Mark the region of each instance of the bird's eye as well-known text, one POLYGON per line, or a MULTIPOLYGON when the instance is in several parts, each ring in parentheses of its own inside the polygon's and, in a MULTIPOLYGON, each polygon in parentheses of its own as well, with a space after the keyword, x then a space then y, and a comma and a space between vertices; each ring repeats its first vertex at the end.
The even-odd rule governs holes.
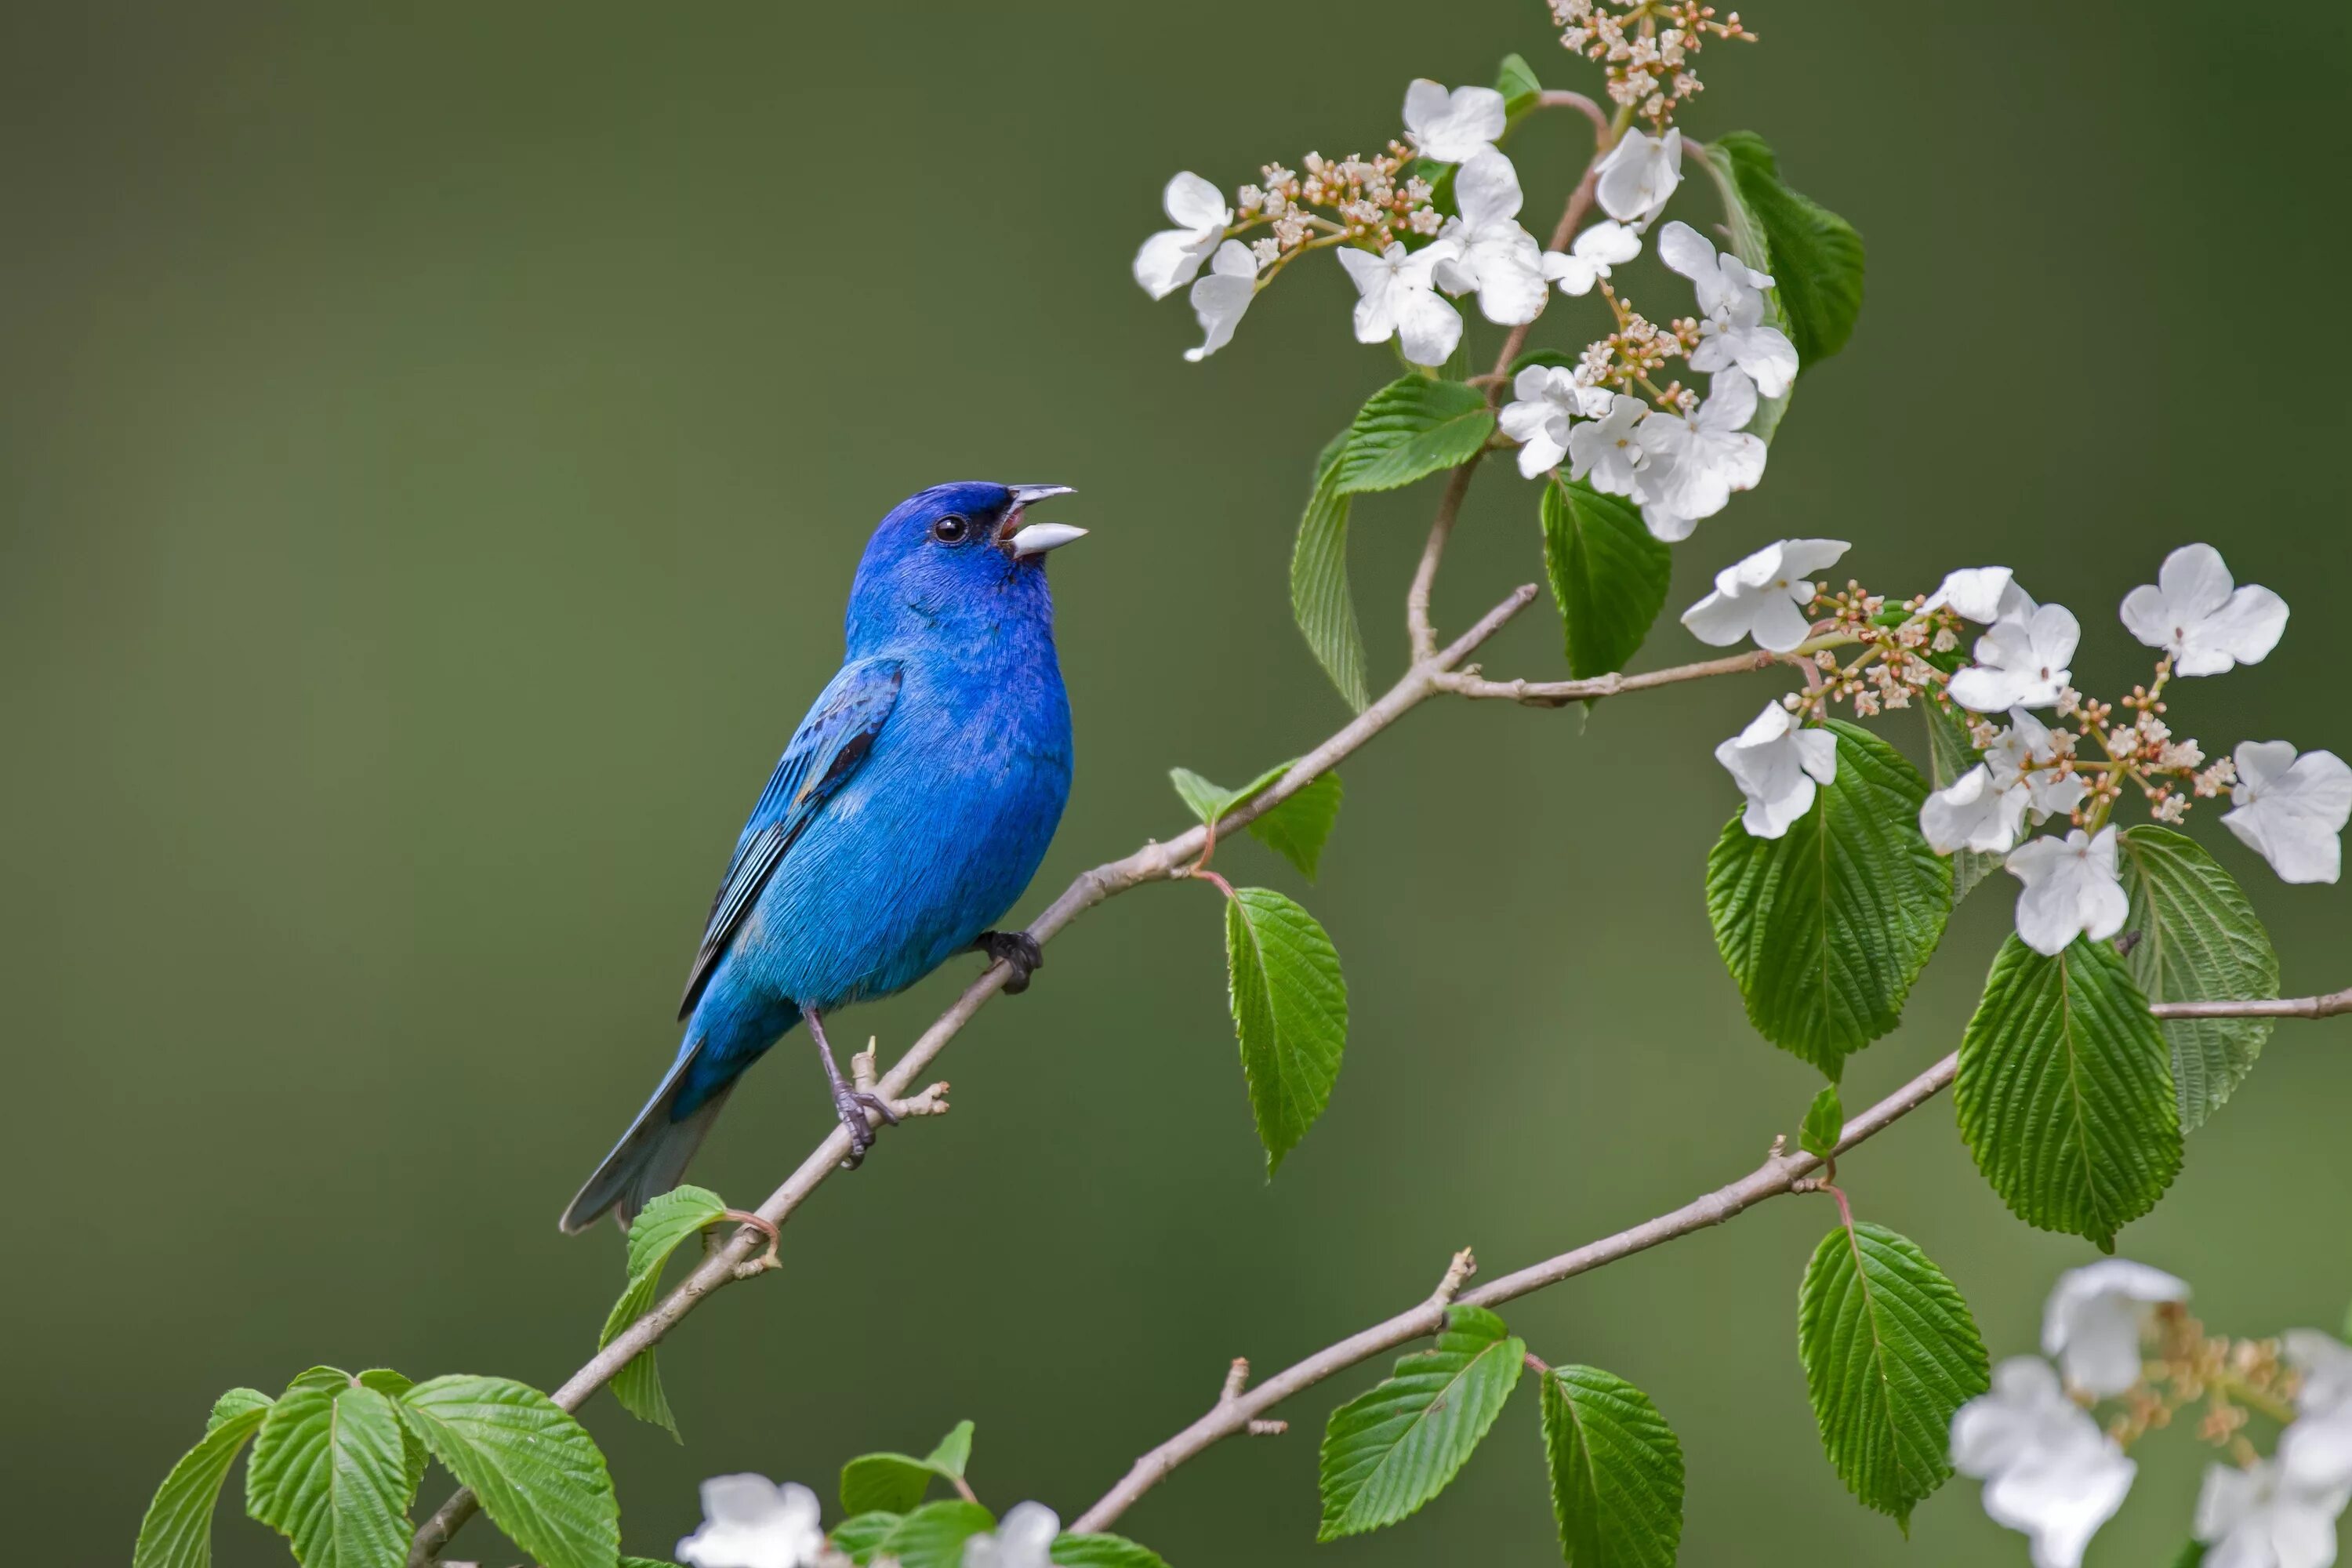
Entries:
POLYGON ((935 521, 931 530, 932 537, 942 543, 954 544, 962 542, 967 536, 970 527, 968 520, 961 515, 950 514, 935 521))

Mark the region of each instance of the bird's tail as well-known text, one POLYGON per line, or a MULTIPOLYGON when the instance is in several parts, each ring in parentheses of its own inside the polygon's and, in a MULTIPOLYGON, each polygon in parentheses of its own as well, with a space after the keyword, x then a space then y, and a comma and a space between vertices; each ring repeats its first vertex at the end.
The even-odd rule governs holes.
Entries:
POLYGON ((672 1110, 688 1081, 688 1070, 699 1053, 699 1044, 682 1054, 635 1121, 569 1205, 559 1225, 564 1232, 575 1234, 590 1226, 604 1213, 615 1208, 624 1226, 652 1199, 676 1186, 735 1085, 732 1078, 713 1091, 688 1115, 673 1120, 672 1110))

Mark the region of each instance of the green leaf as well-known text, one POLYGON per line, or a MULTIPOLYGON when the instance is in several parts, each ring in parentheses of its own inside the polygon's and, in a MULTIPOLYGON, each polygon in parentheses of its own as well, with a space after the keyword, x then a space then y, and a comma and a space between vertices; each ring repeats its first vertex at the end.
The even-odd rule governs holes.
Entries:
POLYGON ((969 1419, 959 1421, 926 1458, 923 1463, 939 1474, 951 1478, 962 1478, 968 1464, 972 1446, 974 1423, 969 1419))
POLYGON ((1535 106, 1542 89, 1531 68, 1520 55, 1513 53, 1503 58, 1495 86, 1504 98, 1507 122, 1513 122, 1535 106))
POLYGON ((985 1507, 959 1498, 927 1504, 908 1513, 879 1543, 876 1555, 896 1556, 902 1568, 961 1568, 965 1542, 972 1536, 992 1529, 994 1517, 985 1507))
POLYGON ((1495 1314, 1475 1307, 1452 1307, 1433 1349, 1400 1358, 1390 1379, 1332 1413, 1320 1450, 1322 1516, 1318 1540, 1328 1541, 1391 1524, 1415 1512, 1451 1482, 1496 1418, 1521 1374, 1526 1348, 1495 1314))
MULTIPOLYGON (((1927 729, 1931 786, 1939 791, 1950 785, 1981 761, 1981 752, 1972 743, 1966 713, 1931 696, 1920 700, 1927 729)), ((1998 853, 1961 849, 1952 856, 1955 905, 1986 877, 2003 864, 2004 857, 1998 853)))
MULTIPOLYGON (((724 1217, 728 1206, 718 1194, 698 1186, 683 1185, 652 1199, 635 1218, 629 1229, 627 1247, 628 1284, 610 1312, 600 1334, 599 1348, 609 1343, 656 1303, 664 1264, 680 1243, 724 1217)), ((639 1418, 665 1429, 682 1441, 664 1390, 652 1348, 634 1356, 611 1381, 612 1392, 625 1409, 639 1418)))
POLYGON ((1108 1533, 1064 1533, 1057 1538, 1051 1549, 1050 1561, 1060 1568, 1169 1568, 1160 1554, 1127 1538, 1108 1533))
POLYGON ((1332 467, 1319 478, 1300 522, 1290 569, 1293 616, 1317 659, 1354 710, 1360 712, 1370 704, 1366 654, 1349 586, 1346 556, 1350 504, 1349 496, 1338 485, 1332 467))
POLYGON ((1955 1095, 1960 1131, 1979 1169, 2013 1213, 2036 1226, 2082 1235, 2110 1252, 2119 1227, 2152 1209, 2180 1168, 2182 1153, 2169 1048, 2122 961, 2108 944, 2079 938, 2057 958, 2042 957, 2012 933, 1995 958, 1984 994, 1960 1044, 1955 1095))
POLYGON ((1320 854, 1335 824, 1342 804, 1343 789, 1337 773, 1325 773, 1250 823, 1247 831, 1280 854, 1311 882, 1316 879, 1320 854))
POLYGON ((920 1459, 898 1452, 877 1452, 857 1457, 843 1466, 839 1493, 844 1509, 852 1515, 871 1511, 906 1514, 919 1506, 933 1477, 953 1479, 962 1476, 970 1456, 974 1424, 968 1420, 958 1423, 928 1457, 920 1459))
POLYGON ((1843 1116, 1838 1085, 1832 1083, 1822 1087, 1811 1104, 1801 1127, 1800 1145, 1805 1152, 1825 1159, 1834 1152, 1843 1128, 1843 1116))
POLYGON ((379 1392, 347 1381, 340 1388, 306 1384, 292 1388, 268 1409, 246 1472, 248 1514, 289 1537, 295 1558, 306 1568, 394 1568, 405 1563, 412 1530, 405 1516, 422 1471, 411 1468, 401 1424, 391 1400, 379 1392))
POLYGON ((2182 1549, 2173 1561, 2170 1568, 2200 1568, 2204 1562, 2206 1551, 2205 1545, 2192 1538, 2183 1545, 2182 1549))
POLYGON ((870 1562, 877 1549, 902 1521, 902 1515, 891 1512, 867 1512, 854 1515, 835 1525, 828 1537, 835 1548, 846 1554, 862 1568, 870 1562))
POLYGON ((520 1383, 493 1377, 453 1373, 418 1384, 395 1406, 440 1463, 474 1492, 495 1526, 546 1568, 614 1568, 618 1553, 617 1504, 604 1457, 583 1427, 544 1394, 520 1383))
POLYGON ((1338 489, 1350 494, 1396 489, 1470 460, 1481 451, 1495 431, 1495 419, 1483 392, 1461 383, 1408 374, 1376 392, 1357 414, 1333 475, 1338 489))
POLYGON ((1895 1027, 1910 987, 1939 941, 1951 907, 1952 868, 1928 847, 1916 825, 1927 785, 1911 764, 1877 737, 1849 723, 1832 721, 1838 746, 1834 782, 1819 788, 1814 807, 1778 839, 1756 838, 1735 816, 1708 859, 1707 902, 1718 948, 1745 998, 1748 1018, 1764 1037, 1838 1079, 1844 1058, 1895 1027))
POLYGON ((1268 1179, 1324 1110, 1340 1067, 1348 1024, 1347 991, 1338 955, 1323 928, 1297 903, 1271 889, 1245 887, 1227 901, 1226 936, 1230 1002, 1256 1127, 1266 1153, 1268 1179))
POLYGON ((1518 373, 1527 368, 1538 365, 1551 367, 1574 369, 1578 362, 1575 357, 1557 350, 1537 349, 1522 353, 1512 361, 1507 374, 1509 379, 1515 380, 1518 373))
MULTIPOLYGON (((2141 994, 2152 1001, 2245 1000, 2278 995, 2281 970, 2267 932, 2238 884, 2194 840, 2162 826, 2140 824, 2119 836, 2121 880, 2131 902, 2126 930, 2139 933, 2127 956, 2127 967, 2141 994)), ((2182 1133, 2200 1127, 2251 1071, 2273 1028, 2273 1020, 2259 1018, 2168 1019, 2159 1026, 2169 1046, 2182 1133)))
POLYGON ((173 1468, 157 1490, 143 1519, 135 1545, 132 1568, 209 1568, 211 1523, 221 1488, 238 1451, 263 1424, 273 1401, 251 1388, 234 1388, 218 1399, 202 1438, 173 1468))
MULTIPOLYGON (((1241 798, 1240 793, 1226 790, 1192 770, 1177 766, 1170 770, 1171 783, 1187 807, 1203 825, 1213 825, 1241 798)), ((1270 781, 1283 771, 1278 768, 1263 776, 1262 783, 1270 781)))
POLYGON ((1553 1505, 1564 1559, 1570 1568, 1672 1568, 1677 1555, 1682 1522, 1685 1465, 1677 1437, 1645 1394, 1630 1384, 1595 1367, 1557 1366, 1542 1381, 1542 1429, 1553 1505))
POLYGON ((1621 670, 1641 646, 1666 597, 1671 574, 1671 551, 1649 532, 1636 510, 1622 499, 1601 495, 1581 481, 1563 484, 1556 479, 1545 485, 1540 508, 1548 576, 1563 621, 1567 658, 1572 676, 1581 679, 1621 670))
POLYGON ((1863 302, 1865 247, 1852 225, 1782 184, 1770 148, 1753 132, 1735 132, 1721 137, 1709 150, 1710 166, 1720 157, 1728 161, 1742 203, 1763 232, 1780 310, 1804 370, 1835 354, 1849 339, 1863 302))
POLYGON ((623 1556, 618 1561, 619 1568, 679 1568, 669 1561, 631 1556, 623 1556))
POLYGON ((1990 1388, 1988 1355, 1963 1298, 1946 1276, 1908 1239, 1877 1225, 1833 1228, 1819 1246, 1806 1271, 1800 1298, 1800 1354, 1825 1452, 1840 1478, 1863 1504, 1893 1516, 1906 1531, 1910 1510, 1951 1475, 1947 1451, 1952 1416, 1962 1404, 1990 1388))

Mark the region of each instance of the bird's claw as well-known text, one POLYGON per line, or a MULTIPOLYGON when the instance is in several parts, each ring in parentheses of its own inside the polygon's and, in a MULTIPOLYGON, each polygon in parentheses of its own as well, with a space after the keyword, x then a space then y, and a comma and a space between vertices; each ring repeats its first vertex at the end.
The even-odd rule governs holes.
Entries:
POLYGON ((866 1117, 869 1110, 889 1125, 898 1125, 901 1119, 888 1101, 877 1093, 851 1089, 845 1084, 835 1089, 836 1116, 851 1140, 851 1153, 841 1163, 845 1169, 856 1169, 876 1142, 876 1131, 866 1117))
POLYGON ((995 962, 1004 963, 1011 973, 1003 989, 1006 994, 1018 994, 1029 988, 1032 975, 1045 962, 1042 945, 1026 931, 990 931, 981 933, 974 945, 995 962))

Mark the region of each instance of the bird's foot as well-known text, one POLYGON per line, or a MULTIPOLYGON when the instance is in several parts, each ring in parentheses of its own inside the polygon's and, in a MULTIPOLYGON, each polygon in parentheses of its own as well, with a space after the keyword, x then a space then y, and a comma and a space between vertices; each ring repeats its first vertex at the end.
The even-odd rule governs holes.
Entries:
POLYGON ((974 943, 976 949, 986 953, 992 961, 1004 963, 1012 973, 1003 988, 1006 994, 1018 994, 1028 989, 1033 973, 1043 965, 1045 960, 1041 944, 1026 931, 983 931, 974 943))
POLYGON ((851 1152, 842 1163, 845 1169, 856 1169, 876 1141, 876 1131, 866 1114, 870 1111, 889 1125, 898 1125, 901 1119, 890 1101, 877 1093, 838 1083, 834 1089, 837 1118, 851 1139, 851 1152))

